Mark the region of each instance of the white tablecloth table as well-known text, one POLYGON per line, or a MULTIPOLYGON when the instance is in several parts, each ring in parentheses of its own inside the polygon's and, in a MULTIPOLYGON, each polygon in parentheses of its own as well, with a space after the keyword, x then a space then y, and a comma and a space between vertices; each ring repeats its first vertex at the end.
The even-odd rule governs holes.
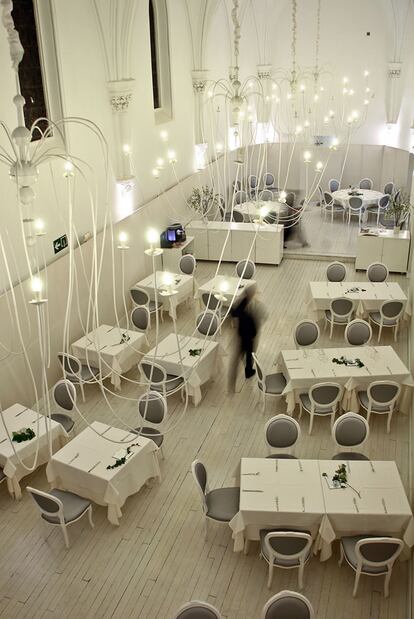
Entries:
POLYGON ((122 515, 121 509, 128 497, 138 492, 148 480, 155 477, 160 478, 160 473, 155 442, 149 439, 96 421, 76 436, 62 449, 53 455, 46 469, 47 478, 52 486, 71 491, 100 505, 108 506, 108 521, 117 526, 122 515), (106 469, 108 465, 115 463, 114 453, 138 442, 139 446, 132 447, 133 455, 127 459, 125 463, 113 469, 106 469), (107 438, 118 443, 111 442, 107 438))
POLYGON ((236 210, 242 213, 244 218, 244 222, 250 222, 254 220, 259 218, 260 214, 259 212, 261 207, 265 206, 268 210, 270 212, 276 213, 279 217, 287 214, 288 210, 288 206, 284 203, 277 201, 263 201, 260 200, 256 201, 250 201, 239 204, 234 206, 234 210, 236 210))
POLYGON ((245 540, 260 540, 260 529, 284 528, 308 531, 316 538, 325 512, 324 503, 317 460, 302 460, 250 458, 242 458, 241 462, 240 491, 240 510, 229 523, 234 541, 234 552, 243 550, 245 540), (248 475, 256 472, 260 473, 257 475, 248 475))
POLYGON ((406 296, 397 282, 339 282, 317 281, 315 282, 309 282, 308 297, 308 303, 315 319, 318 320, 324 318, 326 310, 330 309, 330 304, 333 299, 341 297, 348 298, 356 302, 356 313, 358 317, 367 316, 369 312, 378 311, 384 301, 402 301, 405 305, 404 319, 408 319, 411 314, 411 308, 406 296))
MULTIPOLYGON (((174 295, 162 294, 166 292, 166 286, 163 279, 165 271, 156 271, 157 288, 159 292, 158 298, 159 302, 162 302, 163 306, 172 318, 176 319, 176 309, 179 304, 185 301, 193 298, 194 290, 194 277, 190 275, 171 273, 175 281, 173 288, 178 292, 174 295)), ((155 295, 154 274, 151 274, 141 281, 134 284, 133 288, 140 288, 146 291, 151 300, 155 301, 155 295)))
POLYGON ((119 328, 103 324, 96 329, 90 332, 72 344, 72 354, 85 363, 89 363, 91 367, 96 367, 102 369, 102 375, 105 377, 110 375, 112 383, 116 389, 120 389, 121 381, 121 374, 125 373, 138 363, 144 351, 145 341, 145 334, 138 332, 119 328), (130 338, 128 342, 121 343, 123 334, 127 334, 130 338))
POLYGON ((150 362, 155 362, 163 367, 169 375, 183 376, 187 384, 188 393, 193 399, 194 405, 197 406, 201 400, 201 386, 217 374, 222 367, 222 362, 221 355, 223 354, 217 342, 200 338, 182 335, 178 335, 180 346, 182 365, 181 364, 176 335, 172 333, 158 343, 158 347, 150 350, 145 356, 143 360, 150 362), (200 356, 190 356, 189 349, 202 349, 200 356))
POLYGON ((394 536, 404 540, 406 546, 404 558, 408 556, 408 548, 414 546, 414 522, 411 510, 396 464, 392 461, 351 461, 345 462, 349 468, 348 483, 360 493, 361 497, 351 488, 330 489, 322 473, 326 472, 330 480, 341 462, 320 460, 319 467, 326 512, 321 525, 316 547, 321 553, 320 557, 321 561, 329 559, 332 553, 331 546, 334 540, 344 536, 365 535, 394 536))
POLYGON ((203 293, 219 293, 226 297, 226 300, 221 302, 223 306, 228 307, 232 302, 234 297, 234 302, 238 302, 244 293, 245 289, 250 286, 255 285, 256 281, 252 279, 240 279, 237 277, 218 275, 200 286, 199 287, 195 294, 195 298, 200 299, 203 293), (221 287, 224 281, 228 286, 226 292, 221 292, 221 287))
POLYGON ((68 439, 67 434, 61 424, 51 420, 40 414, 20 404, 15 404, 3 411, 7 432, 2 421, 0 419, 0 465, 3 469, 6 476, 9 491, 17 499, 21 498, 20 480, 33 472, 27 470, 23 464, 31 468, 34 464, 37 447, 39 445, 38 455, 36 463, 36 469, 49 460, 49 439, 48 432, 50 428, 52 439, 52 447, 53 451, 60 449, 68 439), (30 427, 37 435, 30 440, 21 442, 9 441, 8 434, 12 437, 12 432, 16 432, 30 427))
POLYGON ((299 394, 307 392, 312 385, 323 382, 335 382, 344 386, 342 405, 343 410, 357 412, 359 408, 356 391, 366 389, 371 382, 378 380, 391 380, 401 384, 402 390, 398 405, 400 411, 408 414, 410 411, 413 381, 410 372, 391 346, 362 346, 356 347, 298 350, 286 350, 281 352, 277 360, 277 364, 287 380, 287 384, 283 393, 286 397, 288 414, 292 414, 296 405, 299 401, 299 394), (346 366, 335 363, 331 360, 342 356, 353 360, 358 358, 364 363, 364 367, 346 366))
MULTIPOLYGON (((367 217, 366 207, 369 206, 378 204, 378 200, 384 195, 383 193, 375 190, 357 189, 358 193, 362 195, 356 196, 362 199, 363 214, 362 215, 362 221, 366 223, 367 217)), ((349 198, 354 196, 349 195, 349 189, 341 189, 332 193, 332 195, 335 201, 343 205, 347 210, 349 206, 349 198)))

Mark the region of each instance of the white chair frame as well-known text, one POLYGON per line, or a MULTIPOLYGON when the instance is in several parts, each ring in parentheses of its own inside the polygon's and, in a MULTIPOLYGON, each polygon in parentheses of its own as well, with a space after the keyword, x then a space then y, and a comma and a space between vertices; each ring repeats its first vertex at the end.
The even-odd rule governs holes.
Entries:
POLYGON ((401 385, 393 381, 375 381, 369 384, 367 389, 368 403, 368 407, 365 407, 359 398, 359 403, 362 408, 367 411, 367 421, 369 425, 369 423, 371 414, 388 415, 387 422, 387 433, 390 433, 390 426, 393 414, 396 410, 396 405, 400 396, 401 392, 401 385), (371 394, 371 388, 379 384, 383 384, 394 385, 398 387, 396 394, 389 402, 379 402, 374 399, 371 394), (382 406, 383 407, 388 406, 389 410, 384 411, 380 411, 372 410, 372 405, 382 406))
POLYGON ((334 266, 339 265, 344 268, 344 277, 342 281, 346 280, 347 273, 346 268, 346 266, 341 262, 336 260, 330 263, 329 263, 326 269, 326 275, 328 282, 334 281, 329 279, 328 272, 331 266, 334 266))
POLYGON ((146 375, 142 367, 143 360, 138 364, 138 368, 140 372, 143 381, 151 387, 151 385, 158 385, 162 386, 162 392, 157 392, 162 394, 165 399, 169 396, 181 391, 181 398, 184 402, 184 390, 186 387, 186 382, 184 378, 184 382, 174 389, 167 391, 166 386, 167 382, 167 373, 164 367, 157 363, 151 360, 146 360, 145 363, 152 366, 162 372, 165 379, 161 381, 149 380, 146 375))
POLYGON ((356 208, 351 206, 351 204, 349 200, 348 203, 348 210, 347 208, 348 214, 348 225, 350 225, 351 217, 356 216, 358 216, 358 221, 359 227, 361 227, 361 223, 363 208, 364 208, 363 203, 363 201, 360 197, 361 204, 360 206, 356 208))
POLYGON ((352 307, 349 313, 341 315, 342 314, 335 314, 332 308, 335 301, 342 299, 345 297, 338 297, 331 300, 330 307, 331 317, 330 321, 325 314, 325 326, 324 330, 326 330, 328 324, 330 324, 330 331, 329 338, 332 339, 334 325, 345 326, 350 323, 354 312, 355 312, 355 303, 352 299, 352 307), (335 317, 347 318, 347 322, 339 321, 335 321, 335 317))
POLYGON ((256 355, 254 352, 252 355, 253 360, 256 370, 256 375, 258 382, 261 386, 259 389, 262 395, 262 412, 266 411, 265 410, 266 402, 266 396, 275 397, 280 399, 283 397, 282 394, 277 394, 266 392, 265 388, 266 382, 266 377, 274 373, 272 372, 265 373, 262 366, 258 360, 256 355), (263 377, 261 380, 259 377, 259 372, 261 372, 263 377))
POLYGON ((386 278, 382 281, 386 282, 388 278, 389 274, 389 270, 387 266, 383 263, 377 261, 372 263, 367 267, 366 272, 367 276, 367 280, 371 282, 374 283, 378 283, 376 282, 372 282, 373 281, 369 279, 369 272, 370 268, 378 264, 381 264, 386 270, 386 278))
POLYGON ((215 614, 216 619, 222 619, 222 616, 218 610, 213 606, 205 602, 197 600, 193 600, 187 603, 186 603, 177 610, 173 618, 174 619, 180 619, 180 615, 187 610, 190 610, 196 608, 201 608, 206 609, 210 611, 215 614))
POLYGON ((88 512, 88 517, 91 528, 94 527, 92 516, 92 505, 91 505, 75 519, 69 523, 65 523, 64 517, 63 504, 61 500, 48 493, 42 491, 31 487, 26 487, 26 490, 31 494, 33 493, 53 501, 58 505, 58 512, 49 512, 44 509, 31 497, 39 511, 50 517, 54 517, 59 519, 58 524, 44 520, 48 525, 61 527, 65 542, 66 547, 70 548, 69 538, 67 530, 67 527, 81 518, 88 512))
POLYGON ((254 279, 256 272, 256 266, 253 260, 248 259, 245 259, 238 261, 235 268, 236 277, 240 278, 245 279, 243 269, 241 275, 238 275, 238 270, 239 266, 243 263, 245 263, 244 271, 246 271, 250 264, 253 266, 253 273, 250 279, 254 279))
MULTIPOLYGON (((168 415, 168 406, 166 397, 162 394, 158 392, 149 390, 143 394, 138 398, 138 415, 140 419, 140 427, 149 427, 154 429, 161 433, 157 426, 163 423, 168 415), (152 422, 142 415, 139 409, 139 403, 146 398, 153 395, 155 395, 157 399, 159 399, 162 401, 164 409, 162 422, 157 423, 152 422)), ((147 434, 146 436, 145 431, 137 434, 139 436, 141 435, 148 439, 151 439, 151 435, 147 434)), ((163 459, 164 459, 163 446, 161 445, 158 449, 163 459)))
POLYGON ((299 399, 300 410, 299 415, 300 420, 304 409, 310 416, 310 420, 308 434, 312 433, 314 418, 316 416, 320 416, 325 417, 329 415, 315 412, 315 408, 322 408, 328 411, 331 409, 331 413, 329 414, 331 421, 331 432, 333 427, 337 411, 341 409, 340 403, 343 395, 343 388, 340 384, 332 382, 326 382, 322 383, 313 384, 308 391, 308 395, 311 403, 311 409, 307 410, 303 405, 301 400, 299 399), (338 394, 332 402, 322 405, 315 401, 312 394, 314 389, 318 387, 322 387, 325 386, 334 386, 339 387, 338 394))
POLYGON ((135 330, 144 334, 146 341, 147 345, 149 345, 148 333, 147 333, 151 323, 150 312, 147 306, 135 306, 131 311, 130 318, 131 324, 135 330), (147 327, 146 329, 143 329, 136 326, 133 321, 132 317, 135 310, 140 308, 146 310, 148 318, 147 327))
POLYGON ((270 202, 274 200, 274 195, 272 191, 270 189, 266 188, 259 193, 259 200, 263 201, 267 201, 270 202), (269 199, 265 198, 269 195, 269 199))
POLYGON ((397 341, 397 336, 400 323, 405 310, 405 306, 403 305, 399 313, 395 317, 391 318, 396 321, 395 325, 384 324, 384 319, 389 319, 383 313, 383 305, 390 301, 384 301, 380 307, 379 312, 380 310, 380 324, 373 320, 370 314, 368 314, 369 322, 375 324, 379 327, 377 342, 379 342, 381 337, 383 328, 390 328, 394 329, 394 341, 397 341))
POLYGON ((311 535, 305 532, 283 531, 274 531, 266 534, 263 542, 266 548, 269 558, 268 560, 261 550, 261 557, 265 559, 269 566, 269 572, 267 586, 269 589, 272 583, 274 567, 285 569, 298 569, 298 583, 299 589, 303 589, 303 576, 305 564, 308 562, 311 557, 309 553, 313 540, 311 535), (289 555, 284 555, 275 551, 272 547, 269 540, 275 538, 282 538, 284 537, 306 539, 307 542, 302 550, 297 553, 289 555), (299 566, 297 565, 292 566, 274 565, 274 560, 279 558, 284 559, 299 559, 299 566))
POLYGON ((355 581, 352 595, 355 597, 357 593, 360 577, 361 575, 376 576, 381 576, 385 575, 384 586, 384 597, 388 597, 389 593, 389 585, 392 573, 392 569, 395 561, 401 553, 404 545, 403 541, 397 538, 387 537, 377 537, 375 538, 368 538, 359 540, 356 544, 355 549, 357 560, 357 567, 353 566, 348 560, 344 551, 342 541, 340 545, 340 551, 341 553, 338 565, 341 566, 344 558, 348 564, 355 572, 355 581), (396 551, 387 561, 381 562, 373 562, 366 559, 362 556, 360 548, 364 545, 381 542, 399 545, 396 551), (363 571, 363 565, 370 567, 379 567, 384 566, 384 572, 376 573, 363 571))
POLYGON ((372 329, 370 325, 367 321, 360 319, 357 318, 348 323, 345 328, 345 335, 344 333, 345 340, 348 346, 361 346, 365 345, 368 346, 372 338, 373 332, 372 334, 372 329), (352 344, 348 339, 348 333, 351 328, 352 330, 352 326, 356 324, 361 324, 359 323, 366 325, 369 329, 369 338, 365 344, 352 344))
MULTIPOLYGON (((148 300, 145 304, 141 305, 138 305, 134 300, 131 293, 131 289, 129 292, 133 307, 147 307, 150 313, 150 317, 151 319, 151 314, 155 314, 158 310, 161 320, 162 323, 163 321, 163 314, 164 308, 162 303, 160 301, 157 305, 157 309, 153 308, 155 309, 153 311, 149 310, 149 305, 151 300, 147 291, 143 289, 138 286, 134 286, 133 288, 143 293, 147 296, 148 300)), ((150 319, 149 328, 151 328, 151 321, 150 319)), ((158 280, 157 283, 158 285, 158 280)))
POLYGON ((338 417, 333 424, 331 433, 334 442, 336 446, 342 450, 346 449, 353 450, 356 448, 359 448, 366 443, 369 437, 369 424, 367 420, 363 416, 353 412, 346 412, 338 417), (364 423, 366 430, 366 435, 363 441, 359 443, 355 443, 354 445, 350 446, 343 445, 338 442, 336 438, 336 430, 338 425, 344 421, 344 419, 351 419, 354 418, 364 423))
POLYGON ((331 223, 333 223, 334 214, 342 212, 343 220, 344 222, 345 220, 346 208, 339 204, 337 205, 341 208, 336 209, 334 208, 335 200, 330 192, 324 192, 324 201, 322 206, 324 214, 324 218, 326 219, 326 215, 327 213, 331 215, 331 223), (329 202, 326 201, 326 195, 330 196, 329 202))
POLYGON ((82 397, 82 401, 85 402, 84 384, 91 384, 99 381, 99 374, 95 375, 95 380, 91 381, 84 381, 81 375, 81 371, 68 373, 65 369, 64 363, 61 362, 59 355, 63 356, 76 361, 80 366, 85 365, 89 365, 91 368, 90 364, 84 364, 75 356, 69 353, 65 352, 58 352, 58 359, 63 371, 65 380, 69 380, 71 382, 75 385, 79 385, 82 397), (67 376, 72 376, 76 377, 77 381, 72 381, 67 376))
POLYGON ((265 424, 265 429, 264 427, 265 435, 265 440, 268 450, 269 455, 271 455, 275 449, 280 450, 286 450, 286 454, 291 454, 295 446, 300 439, 301 435, 301 431, 300 424, 292 416, 285 414, 281 413, 269 419, 265 424), (269 426, 281 419, 284 419, 295 425, 297 432, 297 438, 295 442, 291 446, 287 447, 275 447, 271 445, 267 438, 267 431, 269 426))
POLYGON ((304 604, 308 607, 309 613, 309 619, 315 619, 315 613, 313 608, 309 600, 303 595, 297 592, 287 590, 283 590, 273 596, 268 600, 263 608, 262 612, 261 619, 267 619, 267 613, 275 601, 288 597, 296 598, 304 602, 304 604))
MULTIPOLYGON (((73 393, 69 394, 73 405, 71 411, 75 407, 76 401, 76 389, 75 384, 70 381, 66 379, 61 379, 54 384, 52 388, 52 394, 53 402, 60 410, 64 411, 64 415, 73 420, 72 416, 69 414, 68 410, 60 406, 55 397, 55 389, 61 384, 67 385, 69 392, 73 387, 73 393)), ((75 433, 75 424, 69 434, 75 433)), ((51 419, 53 419, 53 412, 51 415, 51 419)))
POLYGON ((372 190, 373 186, 373 180, 368 177, 363 177, 359 182, 359 188, 361 189, 372 190), (369 181, 370 187, 368 188, 362 188, 361 185, 364 181, 369 181))
POLYGON ((320 329, 318 324, 314 321, 310 319, 304 319, 299 322, 295 325, 293 333, 293 337, 295 345, 295 348, 299 349, 311 347, 312 346, 319 340, 320 336, 320 329), (317 336, 315 340, 312 344, 304 345, 299 343, 297 339, 297 332, 298 328, 304 324, 309 324, 307 323, 312 323, 312 325, 316 327, 317 332, 317 336))

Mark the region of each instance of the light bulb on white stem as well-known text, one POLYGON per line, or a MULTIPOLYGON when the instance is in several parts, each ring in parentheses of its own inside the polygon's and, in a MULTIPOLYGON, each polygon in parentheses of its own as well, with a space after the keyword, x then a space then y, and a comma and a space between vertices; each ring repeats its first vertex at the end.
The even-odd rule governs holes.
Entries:
POLYGON ((124 250, 129 249, 129 246, 127 244, 128 236, 125 231, 121 231, 118 236, 119 242, 118 249, 124 250))
POLYGON ((174 150, 169 150, 167 154, 168 160, 170 164, 178 163, 177 162, 176 154, 174 150))
POLYGON ((163 129, 160 133, 160 137, 163 142, 168 142, 168 132, 164 130, 163 129))
POLYGON ((255 219, 254 222, 260 225, 264 223, 263 222, 264 218, 268 215, 269 211, 269 209, 267 205, 262 205, 259 209, 258 211, 259 215, 259 219, 255 219))
POLYGON ((305 151, 303 156, 304 158, 304 162, 306 163, 310 163, 312 158, 312 153, 309 151, 305 151))
POLYGON ((159 179, 160 177, 160 170, 157 168, 153 168, 152 171, 152 175, 155 179, 159 179))
POLYGON ((163 283, 166 288, 165 292, 160 293, 164 296, 170 296, 178 293, 178 290, 173 289, 173 286, 175 282, 175 278, 173 274, 169 272, 164 272, 163 275, 163 283))
POLYGON ((43 220, 41 219, 36 219, 34 223, 35 233, 36 236, 38 237, 43 236, 46 234, 45 231, 45 225, 43 220))
POLYGON ((160 170, 164 169, 164 159, 160 157, 161 158, 157 158, 156 163, 156 167, 160 170))
POLYGON ((74 176, 74 167, 72 162, 68 160, 67 160, 64 165, 64 177, 67 178, 73 176, 74 176))
POLYGON ((283 190, 279 194, 279 201, 283 203, 285 203, 286 202, 287 192, 283 190))
POLYGON ((227 293, 229 289, 229 282, 225 279, 224 279, 219 283, 218 288, 218 293, 213 296, 218 300, 222 301, 222 302, 227 300, 227 298, 225 295, 226 291, 227 293))
POLYGON ((129 144, 123 144, 123 151, 125 155, 129 155, 131 153, 131 149, 129 144))
POLYGON ((319 173, 321 173, 323 169, 323 162, 319 161, 316 164, 316 166, 315 171, 319 173))
POLYGON ((162 248, 156 247, 156 245, 159 241, 160 237, 158 232, 155 229, 151 228, 147 231, 147 239, 150 244, 150 248, 144 251, 148 255, 154 256, 159 255, 163 253, 163 252, 162 248))
POLYGON ((42 282, 40 278, 36 276, 34 276, 31 280, 31 287, 33 294, 34 292, 34 297, 30 302, 31 304, 38 305, 45 303, 46 303, 47 299, 42 299, 42 292, 43 286, 42 282))

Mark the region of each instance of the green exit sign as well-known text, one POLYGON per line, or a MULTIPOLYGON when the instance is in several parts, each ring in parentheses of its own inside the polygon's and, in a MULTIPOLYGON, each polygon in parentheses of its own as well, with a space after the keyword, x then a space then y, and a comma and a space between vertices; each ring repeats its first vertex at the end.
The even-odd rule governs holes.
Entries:
POLYGON ((57 254, 68 246, 68 242, 67 235, 65 234, 53 241, 53 243, 54 253, 57 254))

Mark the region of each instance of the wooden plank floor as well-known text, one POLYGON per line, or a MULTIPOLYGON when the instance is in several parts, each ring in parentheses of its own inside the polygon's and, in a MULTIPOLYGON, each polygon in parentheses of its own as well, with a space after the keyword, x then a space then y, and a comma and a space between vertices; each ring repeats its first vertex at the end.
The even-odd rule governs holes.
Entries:
MULTIPOLYGON (((61 531, 43 524, 25 491, 21 502, 12 502, 3 483, 0 489, 0 534, 1 554, 0 589, 0 616, 10 618, 90 618, 129 617, 149 619, 171 617, 175 609, 190 599, 202 599, 216 605, 226 619, 255 619, 270 595, 283 589, 297 589, 297 571, 276 570, 271 591, 266 588, 266 564, 258 559, 258 546, 252 543, 249 556, 233 553, 230 528, 211 523, 209 542, 204 541, 200 500, 190 473, 191 461, 197 457, 206 463, 211 487, 233 484, 233 472, 241 456, 266 456, 263 434, 264 422, 276 412, 275 404, 269 399, 265 413, 261 413, 255 379, 245 381, 241 369, 235 395, 226 394, 227 375, 223 374, 203 388, 203 400, 198 408, 190 407, 182 419, 182 403, 177 395, 169 399, 169 420, 174 426, 165 439, 162 483, 146 487, 126 502, 119 528, 108 524, 105 508, 94 506, 95 529, 90 529, 85 519, 70 527, 71 549, 65 550, 61 531)), ((306 569, 304 591, 314 606, 318 619, 406 619, 407 613, 408 563, 398 562, 395 566, 389 599, 382 598, 382 578, 362 578, 357 599, 351 597, 354 575, 350 568, 337 566, 338 552, 336 547, 333 558, 323 564, 313 557, 306 569)), ((296 322, 308 314, 304 300, 307 282, 325 278, 326 262, 306 260, 285 260, 279 268, 258 266, 257 277, 262 299, 270 313, 261 335, 259 354, 265 364, 272 364, 280 349, 293 347, 291 332, 296 322)), ((398 413, 393 419, 391 433, 386 435, 385 419, 373 417, 368 448, 371 459, 395 459, 407 487, 408 480, 409 417, 398 413)), ((301 458, 330 458, 334 451, 327 420, 316 419, 313 435, 308 437, 306 418, 301 421, 303 432, 297 452, 301 458)), ((90 421, 97 419, 117 425, 104 403, 99 390, 92 386, 86 388, 87 402, 80 408, 90 421)), ((130 424, 135 422, 135 406, 133 402, 110 397, 118 414, 130 424)), ((179 332, 191 333, 196 309, 180 306, 178 322, 179 332)), ((25 479, 22 484, 47 489, 44 466, 25 479)), ((201 284, 213 274, 214 264, 201 262, 196 276, 201 284)), ((404 326, 395 349, 406 360, 408 332, 404 326)), ((223 346, 228 349, 235 334, 230 325, 225 325, 222 336, 223 346)), ((343 341, 343 331, 338 329, 331 343, 324 335, 321 344, 334 346, 343 341)), ((135 398, 141 389, 125 383, 121 395, 135 398)), ((364 280, 364 273, 355 274, 351 265, 347 265, 349 280, 364 280)), ((162 336, 172 328, 168 316, 160 327, 162 336)), ((408 280, 401 276, 391 276, 405 288, 408 280)), ((227 264, 220 271, 230 275, 235 266, 227 264)), ((384 344, 392 343, 388 332, 383 339, 384 344)), ((77 430, 82 430, 82 422, 77 420, 77 430)), ((277 410, 284 411, 284 404, 279 404, 277 410)))

